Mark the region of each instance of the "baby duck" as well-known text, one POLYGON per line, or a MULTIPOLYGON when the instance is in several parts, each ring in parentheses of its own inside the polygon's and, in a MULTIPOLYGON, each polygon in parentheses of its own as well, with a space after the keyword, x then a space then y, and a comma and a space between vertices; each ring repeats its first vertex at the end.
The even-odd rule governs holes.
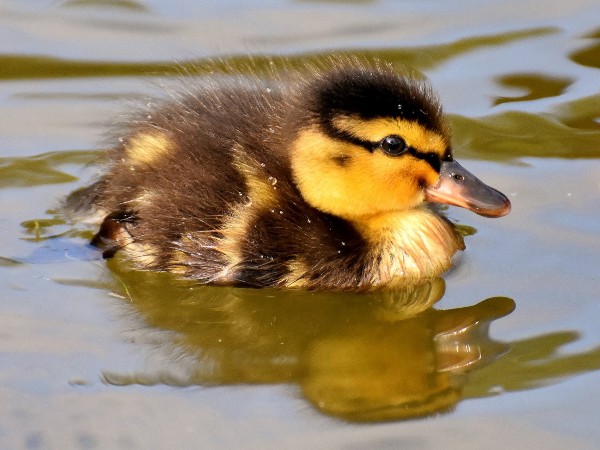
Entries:
POLYGON ((397 71, 389 63, 337 57, 326 64, 307 65, 302 75, 247 78, 240 75, 214 80, 129 122, 119 144, 109 152, 110 163, 107 172, 87 190, 86 201, 105 217, 92 243, 103 249, 106 259, 118 252, 127 256, 135 268, 172 272, 203 283, 257 287, 278 287, 364 291, 417 284, 440 274, 451 266, 451 257, 465 246, 452 224, 429 205, 428 201, 461 206, 488 217, 507 215, 511 204, 504 195, 481 182, 453 159, 449 130, 439 101, 427 83, 397 71))

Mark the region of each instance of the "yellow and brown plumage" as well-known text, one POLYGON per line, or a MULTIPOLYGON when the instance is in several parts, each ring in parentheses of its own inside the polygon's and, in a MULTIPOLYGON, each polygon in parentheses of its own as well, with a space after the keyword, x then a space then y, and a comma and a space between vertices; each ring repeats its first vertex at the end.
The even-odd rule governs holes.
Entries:
POLYGON ((322 65, 307 66, 301 75, 262 77, 224 76, 131 121, 118 146, 111 151, 108 171, 86 192, 85 200, 106 215, 93 243, 103 248, 106 258, 118 252, 126 255, 136 268, 174 272, 203 283, 347 290, 366 290, 412 284, 436 276, 450 267, 452 254, 463 248, 462 239, 448 221, 428 206, 425 200, 465 206, 485 216, 505 215, 511 206, 505 196, 480 182, 453 160, 449 132, 438 100, 425 82, 407 76, 386 63, 344 58, 322 65))

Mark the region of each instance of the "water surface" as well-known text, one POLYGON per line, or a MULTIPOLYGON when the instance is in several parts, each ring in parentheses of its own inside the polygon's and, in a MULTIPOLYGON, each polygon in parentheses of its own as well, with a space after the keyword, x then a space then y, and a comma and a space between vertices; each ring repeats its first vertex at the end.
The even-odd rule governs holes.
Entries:
POLYGON ((598 2, 480 2, 307 1, 261 2, 196 2, 68 0, 39 2, 7 0, 0 5, 0 269, 1 399, 0 448, 438 448, 595 448, 600 437, 597 425, 600 378, 600 294, 600 114, 599 103, 600 35, 598 2), (446 214, 465 229, 467 248, 452 271, 427 286, 396 296, 325 294, 197 287, 161 275, 132 273, 116 261, 106 263, 84 244, 93 233, 87 224, 66 222, 56 214, 61 197, 93 180, 106 145, 105 129, 133 104, 160 93, 180 71, 174 61, 203 78, 208 70, 206 58, 218 56, 243 66, 249 53, 278 64, 283 54, 296 63, 336 51, 373 55, 414 67, 429 77, 441 96, 452 123, 455 154, 467 168, 511 197, 514 209, 508 217, 492 221, 452 207, 446 214))

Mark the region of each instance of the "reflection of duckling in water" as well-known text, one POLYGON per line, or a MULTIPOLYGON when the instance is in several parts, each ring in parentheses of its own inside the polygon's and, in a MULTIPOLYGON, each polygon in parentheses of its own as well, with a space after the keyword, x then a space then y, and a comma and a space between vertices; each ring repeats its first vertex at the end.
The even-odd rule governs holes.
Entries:
MULTIPOLYGON (((277 291, 203 287, 190 290, 188 284, 178 284, 152 274, 122 274, 127 281, 131 305, 151 330, 153 352, 169 350, 167 356, 158 359, 157 366, 130 374, 104 372, 105 381, 114 384, 170 384, 179 386, 254 383, 285 383, 298 385, 304 397, 323 413, 353 421, 374 421, 408 419, 450 410, 461 398, 466 379, 464 373, 482 367, 506 351, 506 345, 494 342, 488 336, 489 323, 513 310, 514 301, 504 298, 492 298, 470 307, 448 310, 435 310, 430 307, 444 294, 444 281, 438 278, 418 287, 412 287, 405 293, 401 290, 360 295, 329 293, 306 294, 298 290, 277 291), (155 328, 166 330, 161 343, 155 328)), ((143 341, 143 330, 135 341, 143 341)))
POLYGON ((491 340, 488 335, 489 326, 493 320, 509 314, 514 309, 514 302, 509 298, 499 297, 485 300, 474 306, 450 310, 428 310, 425 314, 399 322, 376 323, 370 331, 362 327, 352 328, 343 333, 315 343, 305 360, 306 372, 301 384, 304 395, 323 412, 352 421, 379 421, 415 418, 448 411, 461 400, 466 373, 482 367, 508 351, 509 345, 491 340))
POLYGON ((122 144, 110 152, 110 170, 95 184, 74 199, 107 214, 93 243, 103 248, 106 258, 118 251, 126 255, 137 268, 172 272, 206 283, 250 286, 299 287, 314 289, 361 290, 414 284, 438 275, 450 267, 453 254, 464 247, 462 239, 450 223, 423 203, 427 201, 462 206, 489 217, 505 215, 511 207, 507 198, 469 173, 453 159, 448 128, 438 101, 427 84, 396 72, 388 63, 339 58, 304 68, 305 75, 249 79, 238 75, 208 83, 191 93, 133 120, 121 139, 122 144))

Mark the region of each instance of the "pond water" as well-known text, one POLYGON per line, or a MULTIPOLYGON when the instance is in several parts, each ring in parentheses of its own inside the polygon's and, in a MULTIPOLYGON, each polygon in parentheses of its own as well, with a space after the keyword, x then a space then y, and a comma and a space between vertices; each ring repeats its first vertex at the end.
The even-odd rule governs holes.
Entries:
POLYGON ((391 1, 261 1, 233 2, 77 0, 5 0, 0 3, 0 347, 0 448, 483 448, 597 449, 600 387, 600 155, 600 4, 596 1, 391 1), (514 208, 508 217, 492 221, 454 207, 447 210, 448 217, 465 229, 467 247, 450 272, 415 291, 391 296, 306 293, 193 286, 160 274, 131 273, 116 261, 104 262, 85 244, 94 232, 86 224, 66 222, 56 212, 62 197, 93 180, 104 148, 106 128, 131 106, 176 85, 176 62, 203 75, 203 60, 217 56, 243 66, 249 54, 302 60, 341 51, 372 55, 414 67, 431 79, 452 121, 455 155, 468 169, 509 196, 514 208))

